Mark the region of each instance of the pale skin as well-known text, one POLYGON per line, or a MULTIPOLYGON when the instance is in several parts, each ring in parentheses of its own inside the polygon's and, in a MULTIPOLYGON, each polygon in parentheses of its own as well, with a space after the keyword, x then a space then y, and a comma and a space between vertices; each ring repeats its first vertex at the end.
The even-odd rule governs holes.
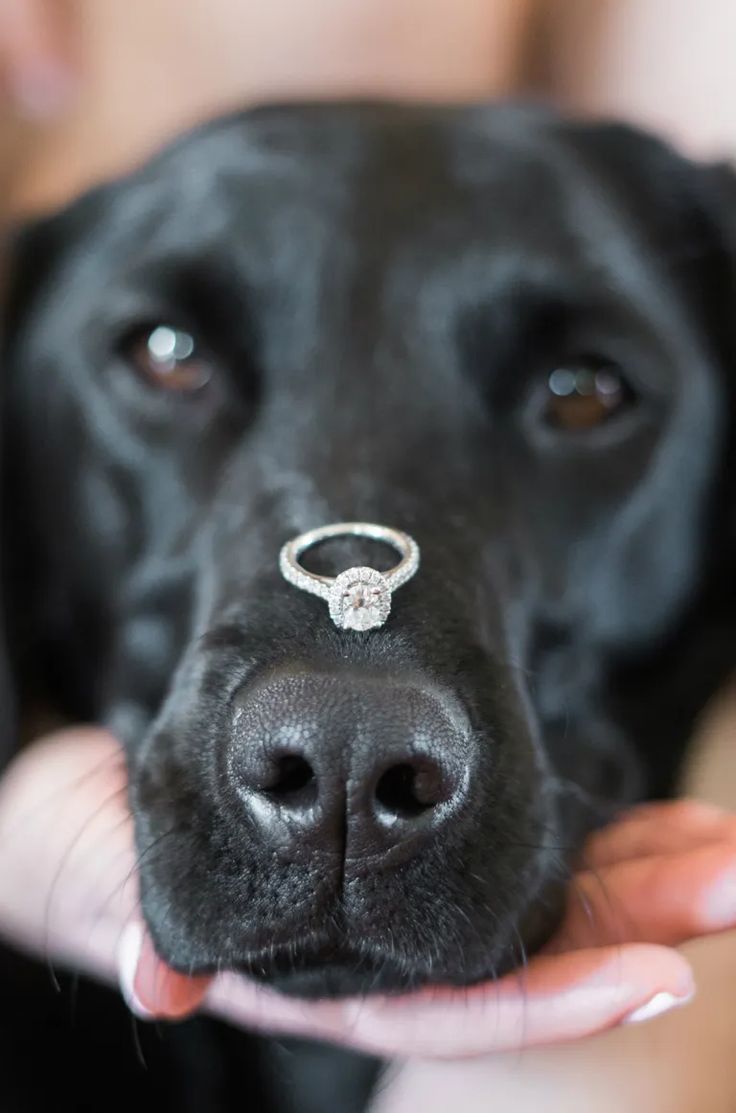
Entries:
MULTIPOLYGON (((668 133, 681 147, 710 158, 736 148, 736 98, 731 70, 736 38, 736 8, 726 0, 702 0, 693 19, 693 0, 505 0, 317 0, 246 4, 239 0, 104 0, 0 0, 0 64, 5 92, 5 126, 0 108, 0 143, 12 207, 20 211, 56 205, 89 183, 133 163, 179 127, 230 104, 285 97, 367 94, 461 101, 510 94, 528 84, 525 62, 534 20, 546 45, 539 70, 552 94, 574 110, 625 116, 668 133)), ((459 1017, 448 1008, 443 1047, 419 1048, 425 1056, 475 1054, 473 1060, 410 1059, 376 1103, 376 1113, 411 1113, 456 1107, 474 1113, 496 1108, 573 1113, 730 1111, 736 1101, 733 1018, 736 983, 736 935, 725 933, 631 957, 633 997, 611 999, 595 1013, 570 1007, 565 1015, 581 1023, 575 1035, 610 1027, 606 1033, 552 1048, 504 1052, 496 1041, 470 1047, 459 1017), (682 994, 690 968, 699 989, 694 1003, 641 1026, 617 1026, 624 1013, 661 988, 682 994)), ((137 915, 134 879, 102 908, 98 880, 106 863, 86 852, 83 838, 60 875, 55 853, 69 843, 70 812, 47 806, 50 792, 106 752, 111 767, 85 780, 86 808, 100 808, 103 793, 122 787, 114 742, 77 732, 28 751, 0 793, 0 826, 6 832, 30 810, 45 814, 32 860, 16 854, 17 841, 0 839, 0 931, 39 953, 49 946, 59 959, 111 980, 118 978, 121 927, 137 915), (50 886, 56 926, 47 940, 50 886)), ((696 909, 716 887, 727 904, 735 851, 731 821, 720 816, 707 838, 691 814, 682 813, 672 826, 680 841, 667 850, 671 892, 636 914, 660 911, 646 938, 661 945, 716 930, 703 919, 673 934, 672 894, 685 894, 696 909)), ((160 973, 144 946, 133 983, 139 1006, 169 1014, 196 1006, 207 990, 205 1006, 250 1024, 294 1027, 289 1015, 256 1014, 260 1005, 226 987, 170 982, 171 997, 152 1001, 149 984, 161 985, 160 973)), ((736 728, 736 708, 726 705, 711 733, 710 755, 695 768, 691 789, 730 808, 736 798, 736 776, 726 766, 736 728)), ((377 1040, 375 1023, 338 1014, 319 1016, 326 1035, 364 1045, 377 1040)), ((608 885, 635 903, 634 873, 652 858, 652 826, 636 857, 608 885)), ((123 865, 130 851, 124 815, 108 852, 123 865)), ((570 968, 557 967, 557 989, 574 984, 570 968)), ((402 1045, 393 1038, 381 1051, 395 1053, 402 1045)), ((546 962, 573 962, 567 954, 546 962)))
POLYGON ((391 96, 436 100, 481 100, 535 90, 549 95, 574 111, 619 116, 661 130, 690 151, 710 157, 736 151, 736 105, 732 62, 736 40, 736 6, 723 0, 601 0, 309 0, 276 0, 268 5, 233 0, 46 0, 0 0, 0 89, 5 88, 5 113, 0 106, 0 153, 11 144, 13 205, 27 208, 52 206, 96 179, 130 165, 180 127, 233 104, 294 97, 391 96))
POLYGON ((661 1071, 662 1098, 702 1090, 713 1079, 711 1062, 682 1053, 683 1042, 691 1038, 689 1017, 707 1009, 710 1057, 724 1051, 731 1038, 730 1012, 714 1011, 720 1000, 731 1002, 729 970, 736 974, 729 931, 736 928, 736 818, 729 812, 693 801, 643 806, 590 840, 573 885, 566 920, 542 955, 533 958, 524 974, 473 991, 434 990, 399 999, 306 1004, 279 997, 230 974, 213 979, 183 977, 164 966, 141 927, 135 875, 136 853, 127 805, 125 761, 116 740, 96 728, 71 728, 29 746, 13 763, 0 786, 0 931, 14 945, 109 982, 119 981, 133 1010, 143 1018, 175 1019, 202 1009, 253 1030, 316 1035, 395 1059, 392 1077, 377 1099, 376 1113, 415 1113, 416 1109, 446 1109, 451 1095, 464 1094, 464 1110, 487 1110, 489 1095, 514 1093, 515 1108, 537 1108, 539 1086, 562 1109, 570 1088, 578 1097, 599 1089, 600 1077, 625 1058, 628 1073, 616 1092, 629 1088, 634 1108, 678 1109, 672 1104, 636 1106, 651 1084, 653 1064, 661 1071), (639 1078, 635 1064, 653 1037, 626 1021, 652 1002, 670 1009, 669 1017, 649 1022, 653 1030, 669 1023, 639 1078), (684 940, 716 936, 702 952, 680 949, 684 940), (519 1070, 521 1049, 570 1043, 569 1047, 523 1054, 529 1069, 519 1070), (732 965, 714 969, 718 946, 732 965), (700 996, 688 1003, 696 983, 700 996), (596 1041, 583 1037, 608 1031, 596 1041))
MULTIPOLYGON (((691 964, 698 992, 692 1004, 641 1026, 616 1028, 594 1037, 551 1049, 529 1049, 513 1054, 498 1054, 455 1063, 410 1063, 405 1067, 374 1113, 409 1113, 413 1107, 431 1113, 442 1113, 454 1103, 468 1113, 489 1113, 493 1108, 510 1109, 521 1113, 609 1113, 732 1113, 736 1100, 736 1072, 733 1065, 735 1046, 733 1019, 736 988, 736 931, 688 943, 679 949, 691 964)), ((683 787, 703 798, 732 809, 736 791, 736 688, 715 702, 696 739, 683 787)))

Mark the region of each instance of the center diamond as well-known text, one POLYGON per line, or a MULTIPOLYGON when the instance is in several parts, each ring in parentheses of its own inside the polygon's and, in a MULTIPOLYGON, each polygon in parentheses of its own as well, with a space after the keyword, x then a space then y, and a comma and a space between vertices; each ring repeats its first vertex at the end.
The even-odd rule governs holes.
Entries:
POLYGON ((384 576, 376 570, 368 567, 350 568, 337 576, 330 590, 329 607, 332 620, 339 628, 363 631, 383 626, 391 610, 391 593, 384 576))

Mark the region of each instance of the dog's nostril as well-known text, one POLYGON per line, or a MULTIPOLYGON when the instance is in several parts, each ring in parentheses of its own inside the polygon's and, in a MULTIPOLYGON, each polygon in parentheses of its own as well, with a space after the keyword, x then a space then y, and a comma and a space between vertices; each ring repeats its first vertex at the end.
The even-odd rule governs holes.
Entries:
POLYGON ((281 757, 275 762, 273 776, 268 784, 264 787, 264 791, 273 798, 285 802, 306 802, 308 798, 316 796, 316 780, 313 768, 306 759, 296 754, 288 754, 281 757))
POLYGON ((438 768, 432 764, 420 765, 402 763, 394 766, 384 772, 377 782, 375 796, 381 810, 395 818, 408 819, 415 818, 444 800, 446 795, 441 774, 438 768))

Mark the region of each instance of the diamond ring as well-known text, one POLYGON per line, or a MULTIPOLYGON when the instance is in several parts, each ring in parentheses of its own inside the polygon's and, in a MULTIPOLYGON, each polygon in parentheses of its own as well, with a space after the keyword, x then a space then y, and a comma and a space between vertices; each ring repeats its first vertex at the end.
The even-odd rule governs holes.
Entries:
POLYGON ((338 628, 364 631, 380 627, 386 622, 391 610, 391 594, 415 575, 419 565, 419 546, 408 534, 388 527, 369 523, 339 523, 314 529, 287 542, 280 551, 279 566, 282 575, 293 586, 322 598, 328 603, 330 616, 338 628), (383 542, 399 553, 400 561, 385 573, 369 567, 352 567, 333 577, 319 575, 306 570, 299 561, 305 551, 324 541, 344 536, 367 538, 383 542))

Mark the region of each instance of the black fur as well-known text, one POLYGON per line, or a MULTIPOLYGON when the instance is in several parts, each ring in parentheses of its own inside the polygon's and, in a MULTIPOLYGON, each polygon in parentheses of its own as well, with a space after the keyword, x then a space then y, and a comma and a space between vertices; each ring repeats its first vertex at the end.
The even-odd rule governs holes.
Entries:
MULTIPOLYGON (((141 867, 145 913, 160 952, 182 970, 234 967, 293 992, 342 993, 442 981, 465 984, 506 970, 553 929, 568 865, 586 831, 627 801, 671 792, 696 715, 734 664, 733 273, 727 202, 713 174, 688 163, 654 140, 622 127, 569 123, 534 108, 450 109, 347 105, 265 109, 218 121, 186 137, 131 177, 98 190, 21 236, 7 320, 5 366, 6 590, 17 687, 26 692, 42 674, 46 694, 71 716, 108 721, 126 743, 139 844, 162 840, 141 867), (448 827, 398 864, 348 855, 338 843, 297 862, 275 858, 225 784, 223 752, 251 744, 233 731, 232 704, 266 696, 277 719, 302 714, 301 696, 279 680, 286 674, 336 692, 324 730, 351 733, 354 702, 339 695, 370 680, 387 712, 371 717, 374 732, 408 731, 406 691, 425 693, 464 716, 473 775, 466 806, 448 827), (422 548, 422 572, 397 594, 388 626, 367 636, 336 632, 322 603, 284 584, 275 567, 280 543, 306 528, 346 518, 385 522, 411 531, 422 548), (621 417, 582 435, 552 431, 539 418, 539 388, 554 367, 579 356, 602 356, 623 368, 639 400, 621 417), (194 332, 218 369, 213 384, 196 397, 158 393, 138 380, 123 356, 125 337, 162 320, 194 332)), ((380 557, 354 545, 322 556, 327 571, 380 557)), ((304 1113, 322 1098, 302 1093, 296 1104, 304 1113)), ((219 1043, 211 1058, 231 1062, 219 1043)))

